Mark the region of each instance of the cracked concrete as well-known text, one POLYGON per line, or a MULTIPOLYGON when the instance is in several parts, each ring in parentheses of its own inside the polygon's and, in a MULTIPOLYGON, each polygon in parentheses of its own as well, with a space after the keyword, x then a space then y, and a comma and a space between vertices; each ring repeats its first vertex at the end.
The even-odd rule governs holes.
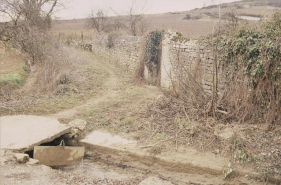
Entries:
POLYGON ((19 115, 17 116, 8 116, 0 117, 1 135, 0 148, 5 150, 22 151, 29 151, 33 150, 33 147, 45 143, 52 141, 57 138, 67 133, 71 132, 71 127, 60 123, 57 119, 44 117, 35 116, 27 115, 19 115))

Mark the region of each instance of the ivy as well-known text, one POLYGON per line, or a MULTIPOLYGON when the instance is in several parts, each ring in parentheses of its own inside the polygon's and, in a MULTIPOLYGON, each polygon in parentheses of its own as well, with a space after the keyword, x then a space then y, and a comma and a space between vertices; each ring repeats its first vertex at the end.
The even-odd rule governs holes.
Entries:
POLYGON ((164 31, 161 31, 157 30, 149 33, 146 38, 145 54, 144 57, 145 63, 147 63, 147 64, 151 62, 155 64, 157 64, 159 62, 158 59, 158 48, 162 40, 163 34, 164 36, 164 31))
POLYGON ((262 21, 261 24, 261 28, 251 27, 247 26, 237 29, 231 37, 231 42, 228 37, 221 37, 219 43, 219 49, 221 49, 221 56, 220 60, 224 62, 225 66, 231 65, 235 62, 239 62, 240 64, 244 66, 244 74, 251 76, 253 81, 257 78, 263 77, 265 76, 271 79, 273 78, 280 77, 280 69, 281 49, 280 45, 281 27, 281 13, 276 13, 272 20, 262 21), (232 60, 235 56, 236 61, 232 60), (278 66, 279 68, 275 67, 278 66))
POLYGON ((246 120, 261 121, 269 123, 280 123, 281 119, 280 110, 281 112, 281 12, 274 14, 273 18, 268 20, 261 20, 256 27, 250 27, 248 24, 241 27, 236 27, 233 31, 225 32, 217 39, 211 40, 211 45, 218 45, 220 65, 222 64, 227 83, 226 91, 224 93, 224 105, 233 118, 237 119, 242 122, 246 120), (240 103, 236 103, 238 99, 240 103))

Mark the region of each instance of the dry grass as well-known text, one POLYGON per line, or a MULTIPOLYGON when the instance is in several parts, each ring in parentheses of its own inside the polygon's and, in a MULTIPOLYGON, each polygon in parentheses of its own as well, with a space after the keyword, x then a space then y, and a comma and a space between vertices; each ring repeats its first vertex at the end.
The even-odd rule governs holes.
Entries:
POLYGON ((98 60, 101 60, 95 55, 88 55, 87 53, 78 51, 72 48, 62 48, 61 52, 63 52, 64 60, 68 60, 66 64, 68 67, 62 70, 59 69, 65 65, 60 63, 60 66, 56 67, 54 71, 47 71, 54 69, 54 63, 46 63, 50 68, 45 71, 38 71, 37 74, 30 76, 26 84, 21 89, 6 96, 0 97, 1 105, 0 107, 1 115, 26 114, 43 115, 52 114, 65 109, 68 109, 83 103, 91 97, 93 97, 97 95, 102 87, 102 85, 107 78, 108 74, 104 69, 97 65, 95 65, 98 60), (51 89, 40 88, 40 83, 46 80, 35 77, 40 73, 44 79, 45 77, 44 73, 49 74, 55 74, 55 80, 50 82, 45 86, 51 89), (61 74, 65 74, 63 79, 59 78, 61 74), (53 81, 55 86, 52 87, 53 81), (65 81, 61 81, 61 80, 69 79, 65 81), (61 71, 56 73, 56 70, 61 71))
POLYGON ((5 47, 6 46, 2 43, 0 43, 0 74, 6 74, 11 72, 15 72, 19 70, 22 62, 23 63, 25 61, 22 56, 18 53, 17 52, 5 47))

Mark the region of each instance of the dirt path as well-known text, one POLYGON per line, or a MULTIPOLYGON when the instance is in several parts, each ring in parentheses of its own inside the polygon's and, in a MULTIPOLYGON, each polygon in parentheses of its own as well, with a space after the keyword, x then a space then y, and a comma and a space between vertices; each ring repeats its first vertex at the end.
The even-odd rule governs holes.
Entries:
POLYGON ((70 109, 64 110, 53 115, 50 116, 56 118, 58 119, 61 118, 67 118, 69 119, 74 118, 77 113, 82 109, 88 109, 98 104, 103 101, 105 101, 116 96, 117 96, 117 92, 113 89, 116 89, 118 85, 119 79, 113 71, 109 69, 104 65, 101 64, 103 63, 100 63, 101 67, 105 69, 109 74, 109 78, 107 80, 104 85, 106 87, 100 92, 99 92, 98 96, 92 98, 88 100, 84 103, 82 105, 76 106, 70 109))

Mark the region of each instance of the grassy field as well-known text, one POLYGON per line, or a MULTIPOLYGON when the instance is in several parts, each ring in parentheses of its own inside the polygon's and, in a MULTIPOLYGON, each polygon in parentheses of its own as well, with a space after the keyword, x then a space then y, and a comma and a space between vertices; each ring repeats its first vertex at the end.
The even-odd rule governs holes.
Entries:
MULTIPOLYGON (((217 6, 213 7, 206 7, 202 9, 197 9, 189 11, 183 12, 179 12, 159 14, 147 15, 145 17, 150 23, 148 30, 160 29, 178 31, 182 33, 185 37, 192 38, 197 38, 201 36, 205 36, 211 34, 213 29, 214 25, 217 26, 218 18, 218 7, 217 6), (188 20, 184 19, 187 13, 193 17, 197 18, 194 20, 188 20)), ((224 14, 228 12, 233 8, 238 15, 245 15, 259 17, 270 18, 276 11, 280 11, 280 8, 264 5, 262 6, 259 4, 252 2, 240 1, 242 2, 238 2, 227 4, 223 4, 221 7, 222 16, 224 19, 224 14)), ((85 36, 86 36, 95 32, 87 28, 87 19, 75 19, 73 20, 62 20, 54 21, 53 32, 57 33, 58 32, 68 34, 75 34, 79 36, 81 35, 81 31, 83 31, 85 36)))

